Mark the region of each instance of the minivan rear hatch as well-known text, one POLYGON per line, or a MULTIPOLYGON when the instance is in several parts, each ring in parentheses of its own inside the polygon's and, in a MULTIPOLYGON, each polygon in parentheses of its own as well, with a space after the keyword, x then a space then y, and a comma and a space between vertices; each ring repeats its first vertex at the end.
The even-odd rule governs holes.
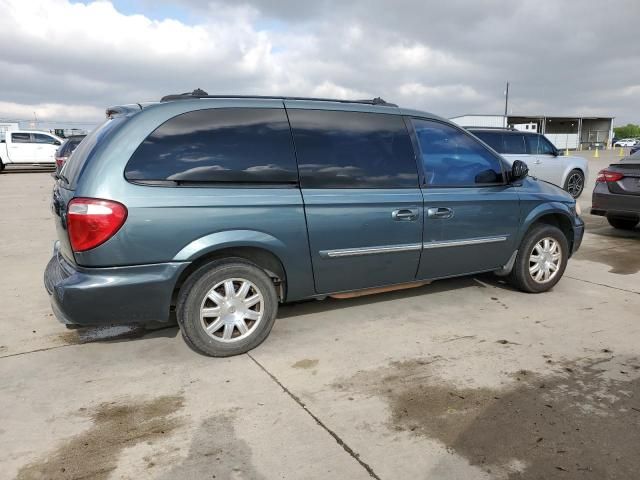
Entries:
POLYGON ((52 208, 54 214, 57 236, 60 243, 60 252, 68 261, 75 263, 74 256, 67 230, 66 219, 68 203, 74 198, 77 184, 81 176, 85 166, 97 152, 106 139, 116 131, 126 121, 127 117, 123 115, 109 118, 84 138, 64 165, 56 180, 53 191, 52 208))

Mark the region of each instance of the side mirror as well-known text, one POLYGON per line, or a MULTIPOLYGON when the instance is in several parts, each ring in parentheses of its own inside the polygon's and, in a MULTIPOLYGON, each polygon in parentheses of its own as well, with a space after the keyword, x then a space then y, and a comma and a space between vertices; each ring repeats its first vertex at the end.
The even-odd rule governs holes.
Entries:
POLYGON ((61 145, 61 142, 57 140, 55 140, 54 143, 54 145, 59 146, 61 145))
POLYGON ((515 160, 512 165, 511 172, 511 181, 519 180, 525 178, 528 174, 529 169, 526 163, 520 160, 515 160))

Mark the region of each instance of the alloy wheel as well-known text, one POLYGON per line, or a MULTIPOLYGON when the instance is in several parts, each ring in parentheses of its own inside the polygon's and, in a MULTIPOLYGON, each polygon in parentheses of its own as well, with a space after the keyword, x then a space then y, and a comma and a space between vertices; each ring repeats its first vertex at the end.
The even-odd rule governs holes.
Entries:
POLYGON ((570 175, 567 184, 567 191, 575 198, 579 196, 583 189, 584 183, 583 176, 579 173, 574 173, 570 175))

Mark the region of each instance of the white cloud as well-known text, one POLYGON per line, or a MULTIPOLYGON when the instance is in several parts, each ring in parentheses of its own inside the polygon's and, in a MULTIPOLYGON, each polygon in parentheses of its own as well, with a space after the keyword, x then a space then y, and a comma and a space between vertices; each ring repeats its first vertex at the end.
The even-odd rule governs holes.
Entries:
POLYGON ((68 121, 91 122, 105 117, 105 109, 89 105, 79 105, 52 103, 28 104, 22 104, 11 102, 4 102, 0 101, 0 118, 7 119, 34 119, 34 115, 37 120, 55 119, 68 121))
MULTIPOLYGON (((144 15, 123 15, 108 0, 85 4, 62 0, 0 0, 0 42, 4 47, 0 52, 0 117, 19 115, 30 119, 36 106, 43 118, 102 119, 104 108, 113 104, 155 100, 164 95, 202 88, 212 93, 267 94, 353 98, 381 96, 387 100, 447 116, 459 113, 500 113, 504 81, 511 80, 513 105, 550 114, 592 112, 618 116, 621 121, 637 121, 637 79, 631 74, 640 68, 640 51, 632 49, 640 5, 636 0, 619 0, 624 16, 610 15, 598 0, 567 1, 541 0, 535 3, 489 0, 485 2, 405 0, 398 3, 381 0, 317 0, 313 2, 258 0, 231 1, 185 0, 182 8, 192 8, 194 25, 174 19, 154 20, 144 15)), ((153 0, 146 1, 148 8, 156 6, 153 0)))

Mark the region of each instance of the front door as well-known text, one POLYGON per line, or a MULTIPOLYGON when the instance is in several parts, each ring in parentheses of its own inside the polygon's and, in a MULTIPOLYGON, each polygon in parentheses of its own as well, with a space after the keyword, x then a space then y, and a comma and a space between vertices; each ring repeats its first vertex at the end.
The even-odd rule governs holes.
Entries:
POLYGON ((505 182, 504 161, 462 129, 440 121, 419 119, 412 119, 424 172, 423 190, 425 218, 424 222, 423 249, 418 274, 418 279, 433 279, 467 274, 497 269, 507 264, 516 247, 515 243, 519 220, 519 198, 516 190, 505 182))
POLYGON ((329 293, 414 281, 422 247, 423 201, 418 182, 417 166, 409 135, 402 116, 359 112, 309 110, 303 101, 286 101, 286 105, 294 138, 305 210, 316 292, 329 293))

